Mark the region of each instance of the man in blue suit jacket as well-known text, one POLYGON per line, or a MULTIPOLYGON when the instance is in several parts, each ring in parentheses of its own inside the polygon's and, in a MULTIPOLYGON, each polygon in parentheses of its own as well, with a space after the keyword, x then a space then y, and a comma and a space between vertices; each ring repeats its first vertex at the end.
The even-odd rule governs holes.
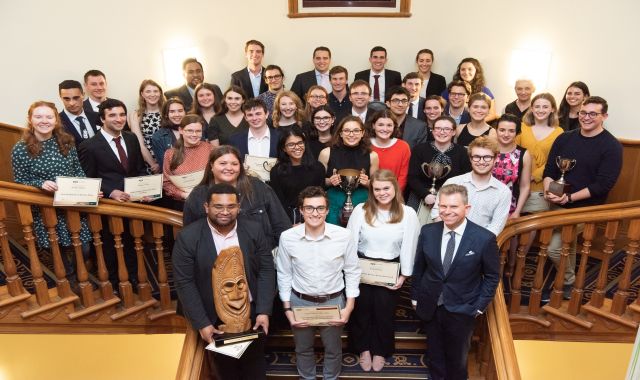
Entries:
POLYGON ((499 258, 495 235, 488 230, 466 219, 469 209, 466 187, 458 185, 447 185, 440 188, 439 196, 440 222, 424 225, 421 231, 416 254, 412 284, 412 302, 418 316, 424 321, 428 344, 427 353, 427 364, 432 380, 463 380, 468 378, 467 369, 467 357, 476 317, 483 314, 489 303, 493 298, 499 281, 499 258))
POLYGON ((262 157, 277 157, 277 149, 279 137, 279 132, 274 128, 268 127, 267 122, 268 113, 266 104, 260 99, 255 98, 247 101, 243 106, 243 110, 245 118, 249 125, 249 132, 236 133, 229 138, 229 145, 236 147, 240 152, 242 160, 246 154, 262 157))
POLYGON ((331 52, 329 48, 322 46, 314 48, 313 55, 314 70, 309 71, 297 74, 292 84, 291 89, 302 101, 304 104, 306 101, 305 96, 310 87, 317 85, 323 86, 328 92, 331 92, 331 87, 329 75, 329 71, 331 62, 331 52))

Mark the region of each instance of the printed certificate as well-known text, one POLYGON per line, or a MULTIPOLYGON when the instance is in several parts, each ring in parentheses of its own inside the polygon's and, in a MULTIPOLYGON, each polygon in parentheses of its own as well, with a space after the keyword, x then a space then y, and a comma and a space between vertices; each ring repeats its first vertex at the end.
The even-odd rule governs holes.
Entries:
POLYGON ((263 182, 270 181, 270 172, 277 162, 277 158, 266 157, 254 156, 248 154, 245 155, 244 164, 248 174, 260 178, 263 182))
POLYGON ((124 192, 130 195, 130 201, 136 201, 140 200, 145 196, 150 198, 153 200, 158 199, 162 197, 162 185, 163 177, 161 173, 156 175, 152 175, 135 177, 126 177, 124 180, 124 192))
POLYGON ((328 306, 320 306, 298 307, 293 307, 292 310, 294 314, 294 319, 297 321, 307 321, 310 326, 329 326, 329 321, 340 319, 340 309, 338 305, 330 305, 328 306))
POLYGON ((186 174, 176 175, 169 176, 170 181, 177 187, 186 192, 190 193, 193 188, 199 184, 204 176, 204 168, 203 170, 186 174))
POLYGON ((377 260, 364 259, 360 258, 359 263, 362 271, 360 281, 362 283, 373 285, 386 286, 392 286, 396 284, 399 275, 400 267, 400 262, 392 262, 377 260))
POLYGON ((98 205, 98 195, 100 191, 101 183, 101 178, 89 178, 71 177, 59 176, 55 178, 58 189, 54 194, 53 206, 76 206, 85 207, 90 206, 94 207, 98 205))

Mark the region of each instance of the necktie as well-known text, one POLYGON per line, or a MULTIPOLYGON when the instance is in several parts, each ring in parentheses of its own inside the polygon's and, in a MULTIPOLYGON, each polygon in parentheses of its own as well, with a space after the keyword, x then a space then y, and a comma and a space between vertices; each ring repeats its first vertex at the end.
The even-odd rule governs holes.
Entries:
POLYGON ((446 275, 452 263, 454 254, 455 246, 455 234, 454 230, 449 232, 450 237, 446 247, 445 254, 443 261, 443 271, 445 275, 446 275))
POLYGON ((379 79, 380 75, 379 74, 375 74, 377 75, 374 75, 374 88, 373 95, 374 101, 380 101, 380 96, 379 79))
POLYGON ((124 170, 128 172, 128 159, 125 151, 121 144, 121 136, 120 136, 113 138, 114 143, 115 142, 119 157, 121 163, 124 169, 124 170))
POLYGON ((409 105, 408 111, 408 115, 413 116, 413 104, 414 106, 413 102, 410 102, 409 105))
POLYGON ((89 135, 86 124, 84 123, 84 119, 82 116, 78 116, 77 118, 76 116, 76 120, 79 124, 80 129, 80 133, 83 139, 85 139, 89 138, 89 135))

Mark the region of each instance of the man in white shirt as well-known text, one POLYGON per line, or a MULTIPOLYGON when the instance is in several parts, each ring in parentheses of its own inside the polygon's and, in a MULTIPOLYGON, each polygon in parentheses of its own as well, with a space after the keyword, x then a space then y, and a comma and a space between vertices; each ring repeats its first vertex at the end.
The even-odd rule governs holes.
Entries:
POLYGON ((362 80, 355 80, 351 85, 349 89, 349 98, 351 102, 351 115, 360 117, 363 123, 366 123, 368 115, 370 117, 369 106, 368 108, 371 91, 371 89, 367 81, 362 80))
POLYGON ((314 70, 309 71, 297 74, 291 87, 292 92, 293 90, 304 103, 305 95, 310 87, 314 85, 319 85, 325 88, 328 93, 332 91, 329 75, 329 70, 331 63, 331 52, 328 47, 320 46, 314 49, 313 58, 314 70))
POLYGON ((384 101, 386 98, 386 93, 390 88, 401 85, 402 79, 401 74, 397 71, 385 69, 385 66, 387 62, 387 52, 385 48, 381 46, 376 46, 371 49, 369 60, 371 67, 370 69, 361 71, 355 74, 355 79, 360 79, 368 81, 373 91, 371 101, 384 101))
MULTIPOLYGON (((491 175, 499 149, 496 141, 488 136, 481 136, 472 141, 468 148, 472 171, 468 173, 450 178, 443 185, 454 184, 462 185, 467 188, 469 201, 471 207, 468 218, 475 223, 489 230, 497 236, 505 226, 509 212, 511 200, 511 192, 507 186, 491 175)), ((431 214, 435 221, 440 221, 440 215, 438 195, 431 214)))
POLYGON ((245 43, 245 54, 247 61, 247 67, 241 69, 233 73, 231 77, 231 84, 239 87, 243 89, 248 100, 249 99, 256 97, 261 93, 267 90, 267 84, 263 79, 263 74, 265 70, 262 66, 262 62, 264 55, 264 44, 257 40, 250 40, 245 43))
POLYGON ((408 90, 410 95, 410 99, 409 106, 407 110, 407 114, 418 120, 426 121, 424 110, 425 97, 420 97, 420 92, 422 85, 422 79, 417 72, 412 72, 405 75, 403 79, 402 87, 408 90))
POLYGON ((85 113, 90 110, 97 113, 98 111, 98 105, 107 99, 107 83, 105 74, 99 70, 93 69, 88 71, 84 75, 84 86, 87 97, 84 102, 85 113))
POLYGON ((358 262, 357 247, 352 234, 345 228, 326 223, 325 219, 328 212, 328 199, 325 191, 318 187, 308 187, 299 194, 300 209, 306 221, 282 233, 276 260, 278 288, 286 316, 290 323, 294 334, 297 367, 300 378, 308 380, 316 379, 314 348, 315 328, 305 321, 295 319, 292 307, 339 305, 341 318, 330 321, 328 326, 319 327, 324 348, 323 379, 338 379, 341 370, 342 354, 342 343, 341 336, 344 326, 348 321, 355 304, 355 299, 359 294, 359 284, 361 271, 358 262))
POLYGON ((64 80, 58 85, 60 98, 65 108, 59 113, 65 131, 73 136, 75 140, 76 149, 80 143, 94 136, 98 130, 98 114, 90 110, 85 110, 84 105, 84 94, 80 82, 73 80, 64 80))
POLYGON ((277 146, 279 138, 279 134, 277 130, 268 126, 267 121, 268 113, 266 104, 258 98, 254 98, 245 102, 242 108, 245 116, 245 119, 249 125, 249 130, 245 132, 236 133, 229 138, 229 144, 234 146, 240 151, 242 159, 247 154, 260 157, 277 157, 277 146))

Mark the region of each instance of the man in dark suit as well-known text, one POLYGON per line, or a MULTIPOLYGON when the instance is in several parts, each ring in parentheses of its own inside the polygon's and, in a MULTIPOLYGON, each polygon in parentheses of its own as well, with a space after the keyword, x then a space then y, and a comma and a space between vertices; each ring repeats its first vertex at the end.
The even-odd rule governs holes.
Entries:
MULTIPOLYGON (((269 323, 275 292, 275 273, 274 264, 269 245, 260 225, 252 220, 245 219, 237 220, 239 209, 238 195, 236 189, 228 184, 214 184, 208 191, 207 202, 201 206, 207 211, 207 217, 198 220, 185 227, 180 233, 174 246, 172 257, 175 285, 185 316, 206 342, 211 343, 214 334, 222 332, 216 328, 222 323, 215 310, 212 282, 212 269, 217 257, 217 253, 229 247, 240 246, 244 259, 245 272, 251 298, 251 313, 253 329, 261 327, 268 335, 269 323)), ((215 365, 214 373, 220 379, 266 379, 266 364, 264 358, 264 338, 259 338, 251 343, 241 357, 237 359, 220 354, 209 354, 215 365)))
POLYGON ((65 131, 73 136, 75 140, 76 148, 85 140, 95 136, 99 128, 98 114, 89 109, 84 109, 84 93, 80 82, 73 80, 64 80, 59 85, 59 95, 65 108, 59 114, 65 131))
POLYGON ((372 90, 372 101, 383 101, 386 97, 386 92, 392 87, 401 85, 402 81, 401 75, 398 71, 384 69, 387 61, 387 52, 385 48, 381 46, 376 46, 371 49, 369 60, 371 65, 371 69, 361 71, 355 74, 355 80, 360 79, 368 82, 372 90))
MULTIPOLYGON (((122 202, 130 201, 130 195, 124 192, 124 178, 147 175, 138 139, 133 133, 123 130, 126 122, 127 110, 123 102, 117 99, 109 98, 99 105, 99 113, 103 126, 93 137, 82 142, 78 149, 79 160, 87 178, 102 178, 101 187, 104 196, 122 202)), ((114 238, 109 228, 108 220, 103 219, 103 250, 111 283, 116 284, 118 280, 118 272, 114 244, 114 238)), ((131 283, 135 286, 137 282, 137 267, 136 254, 133 249, 133 240, 129 232, 128 224, 125 218, 122 238, 125 251, 125 259, 131 283)), ((151 200, 144 197, 143 201, 147 202, 151 200)))
POLYGON ((98 105, 107 99, 107 83, 105 74, 99 70, 94 69, 87 71, 84 75, 84 86, 87 97, 84 102, 85 113, 90 111, 98 113, 98 105))
MULTIPOLYGON (((183 63, 183 73, 186 83, 182 86, 165 92, 165 97, 168 99, 172 97, 179 97, 183 102, 187 111, 188 112, 192 105, 196 86, 199 84, 204 82, 204 73, 202 64, 195 58, 187 58, 183 63)), ((213 84, 215 90, 214 93, 216 99, 223 99, 222 91, 220 89, 217 85, 213 84)))
MULTIPOLYGON (((350 114, 354 116, 358 116, 366 126, 371 116, 375 111, 369 106, 369 102, 371 91, 371 89, 367 81, 361 80, 355 80, 349 88, 349 99, 351 103, 351 110, 350 114)), ((382 103, 378 103, 384 107, 386 106, 382 103)))
POLYGON ((331 62, 331 52, 328 47, 321 46, 314 49, 313 56, 314 70, 308 71, 303 73, 297 74, 291 87, 291 90, 298 95, 304 104, 305 101, 305 95, 310 87, 314 85, 319 85, 324 87, 328 92, 332 92, 329 75, 329 70, 331 62))
POLYGON ((267 84, 263 79, 263 74, 266 70, 262 66, 262 62, 264 54, 264 44, 256 40, 248 40, 245 45, 245 53, 247 60, 247 67, 233 73, 231 77, 231 84, 239 87, 243 89, 247 99, 251 99, 268 90, 267 84))
POLYGON ((390 89, 387 93, 386 104, 389 108, 396 118, 398 125, 397 137, 402 139, 408 143, 411 148, 419 144, 427 141, 428 137, 428 128, 426 123, 414 118, 407 114, 410 98, 409 92, 402 86, 397 86, 390 89))
POLYGON ((403 79, 402 86, 409 92, 410 96, 409 108, 408 109, 407 114, 411 116, 416 119, 426 122, 426 117, 424 111, 425 98, 420 97, 420 91, 422 84, 422 80, 417 72, 409 72, 403 79))
POLYGON ((471 207, 468 203, 467 190, 463 185, 444 185, 439 191, 439 208, 441 221, 423 226, 419 238, 413 274, 411 295, 412 303, 419 318, 424 321, 428 347, 426 354, 431 380, 464 380, 468 379, 467 368, 467 357, 476 317, 483 314, 489 303, 493 298, 499 281, 499 258, 495 234, 470 221, 466 217, 471 207))
POLYGON ((245 119, 249 125, 249 129, 247 132, 237 133, 233 135, 229 138, 229 144, 235 146, 240 152, 242 160, 246 154, 262 157, 277 157, 277 149, 279 137, 279 132, 274 128, 269 127, 266 122, 268 113, 266 104, 261 99, 254 98, 245 102, 242 108, 245 115, 245 119))

